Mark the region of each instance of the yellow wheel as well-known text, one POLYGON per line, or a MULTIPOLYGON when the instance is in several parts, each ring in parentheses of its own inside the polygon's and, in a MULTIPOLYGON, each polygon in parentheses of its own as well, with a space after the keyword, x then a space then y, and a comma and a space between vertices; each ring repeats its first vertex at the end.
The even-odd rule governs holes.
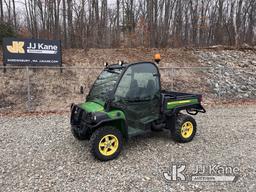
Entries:
POLYGON ((183 138, 188 138, 192 135, 193 131, 193 126, 192 122, 188 121, 184 123, 183 124, 181 128, 181 134, 183 138))
POLYGON ((113 127, 100 127, 93 133, 90 139, 91 151, 94 156, 98 159, 102 161, 112 160, 113 159, 117 157, 120 153, 122 148, 123 142, 123 137, 121 133, 117 128, 113 127))
POLYGON ((113 155, 117 150, 119 145, 118 140, 116 136, 111 134, 107 134, 109 135, 106 135, 100 140, 99 145, 99 150, 102 155, 107 156, 113 155))
POLYGON ((181 142, 183 143, 191 141, 194 137, 196 133, 196 124, 195 120, 191 116, 183 114, 179 114, 176 119, 176 121, 175 125, 171 130, 172 136, 175 141, 181 142))

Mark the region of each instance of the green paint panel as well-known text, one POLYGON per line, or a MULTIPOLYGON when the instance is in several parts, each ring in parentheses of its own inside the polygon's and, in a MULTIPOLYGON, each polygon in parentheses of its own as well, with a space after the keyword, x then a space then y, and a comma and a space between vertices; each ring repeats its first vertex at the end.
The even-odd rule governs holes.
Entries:
POLYGON ((199 103, 197 99, 190 99, 186 100, 174 101, 167 102, 167 109, 172 109, 178 106, 193 104, 197 104, 199 103))
POLYGON ((80 104, 80 106, 81 108, 88 112, 102 112, 106 113, 109 117, 109 118, 114 119, 118 118, 125 119, 125 115, 122 111, 118 110, 113 110, 109 112, 105 112, 104 110, 104 106, 94 102, 89 101, 91 102, 87 102, 80 104))
POLYGON ((97 103, 93 102, 86 102, 81 104, 80 103, 80 107, 86 111, 89 112, 102 112, 104 111, 104 107, 101 105, 97 103))

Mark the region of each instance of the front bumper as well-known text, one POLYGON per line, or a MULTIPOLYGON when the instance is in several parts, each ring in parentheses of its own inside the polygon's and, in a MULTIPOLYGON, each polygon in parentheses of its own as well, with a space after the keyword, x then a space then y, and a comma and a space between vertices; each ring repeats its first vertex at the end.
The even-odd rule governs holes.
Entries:
POLYGON ((95 113, 88 112, 83 109, 78 105, 72 104, 71 106, 71 110, 70 123, 72 127, 76 127, 76 129, 78 129, 86 131, 91 132, 102 123, 107 121, 110 120, 106 114, 102 112, 93 112, 95 113))
POLYGON ((71 128, 76 130, 76 131, 81 133, 84 134, 90 134, 92 125, 91 126, 91 122, 88 120, 86 119, 90 118, 89 115, 91 115, 77 105, 72 104, 71 107, 71 113, 70 120, 71 128))

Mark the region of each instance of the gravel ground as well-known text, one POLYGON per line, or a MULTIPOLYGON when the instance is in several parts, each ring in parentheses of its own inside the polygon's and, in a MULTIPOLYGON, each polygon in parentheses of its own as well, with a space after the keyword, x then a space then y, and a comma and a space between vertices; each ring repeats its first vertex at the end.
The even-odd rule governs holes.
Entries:
POLYGON ((198 124, 198 133, 192 142, 185 144, 175 143, 166 132, 155 133, 145 136, 139 136, 130 140, 125 146, 118 159, 107 162, 100 162, 94 159, 89 152, 88 141, 77 141, 70 133, 68 115, 33 116, 27 117, 0 117, 0 191, 4 192, 11 191, 233 191, 251 191, 256 192, 256 169, 255 165, 256 155, 256 134, 255 130, 256 118, 256 104, 251 106, 235 107, 217 109, 209 108, 207 114, 201 114, 196 117, 198 124), (230 166, 239 168, 238 178, 237 182, 192 182, 189 178, 193 167, 203 164, 208 166, 216 164, 230 166), (174 181, 168 182, 162 174, 169 171, 172 164, 187 164, 186 173, 187 181, 174 181))

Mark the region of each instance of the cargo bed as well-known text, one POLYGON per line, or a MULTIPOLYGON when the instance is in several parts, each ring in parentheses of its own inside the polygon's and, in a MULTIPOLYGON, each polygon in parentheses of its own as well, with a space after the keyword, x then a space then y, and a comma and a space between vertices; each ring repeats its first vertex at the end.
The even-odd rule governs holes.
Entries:
POLYGON ((176 108, 182 109, 186 109, 186 110, 189 114, 194 115, 198 113, 198 112, 205 113, 205 109, 201 106, 202 95, 198 94, 188 93, 179 92, 175 92, 163 90, 162 92, 161 90, 162 100, 162 112, 175 111, 178 109, 176 108))
POLYGON ((163 90, 162 92, 161 90, 161 93, 162 95, 173 99, 176 100, 190 99, 192 98, 201 99, 202 97, 203 96, 199 94, 187 93, 179 92, 175 92, 163 90))

